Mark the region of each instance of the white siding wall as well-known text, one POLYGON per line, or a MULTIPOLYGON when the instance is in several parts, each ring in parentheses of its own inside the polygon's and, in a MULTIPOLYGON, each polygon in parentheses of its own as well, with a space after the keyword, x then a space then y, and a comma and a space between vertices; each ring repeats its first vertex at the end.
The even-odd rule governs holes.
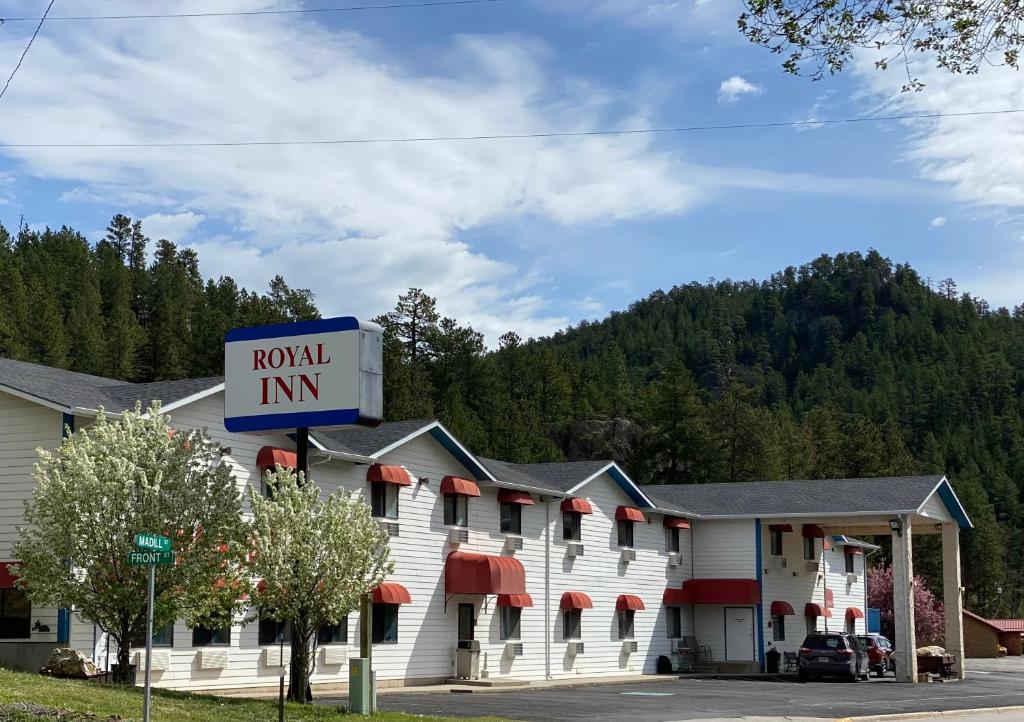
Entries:
POLYGON ((848 608, 855 607, 865 614, 865 618, 855 620, 854 631, 859 634, 866 633, 866 602, 865 596, 864 553, 853 556, 856 581, 850 582, 847 578, 844 545, 833 541, 831 550, 824 553, 826 565, 826 584, 833 591, 834 605, 832 618, 827 620, 829 631, 841 631, 846 629, 846 612, 848 608))

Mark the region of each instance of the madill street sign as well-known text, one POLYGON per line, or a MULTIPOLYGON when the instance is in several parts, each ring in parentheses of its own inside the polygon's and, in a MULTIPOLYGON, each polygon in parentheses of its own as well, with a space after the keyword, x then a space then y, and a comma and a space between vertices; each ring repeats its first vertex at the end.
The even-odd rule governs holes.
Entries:
POLYGON ((374 425, 383 420, 382 365, 382 332, 379 326, 348 317, 326 319, 230 330, 225 337, 225 428, 233 432, 249 432, 273 430, 291 430, 303 427, 332 427, 356 424, 374 425))
POLYGON ((137 533, 134 538, 134 543, 136 547, 143 550, 162 551, 171 551, 171 539, 160 535, 149 533, 137 533))
POLYGON ((173 551, 137 551, 128 553, 128 564, 133 566, 140 565, 169 565, 174 563, 175 555, 173 551))

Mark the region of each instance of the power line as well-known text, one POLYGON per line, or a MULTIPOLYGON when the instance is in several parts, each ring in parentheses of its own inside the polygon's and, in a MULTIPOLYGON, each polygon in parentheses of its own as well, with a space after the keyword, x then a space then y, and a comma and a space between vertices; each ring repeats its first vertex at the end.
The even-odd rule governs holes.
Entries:
MULTIPOLYGON (((362 11, 473 5, 498 3, 505 0, 430 0, 422 2, 410 2, 379 5, 365 5, 319 8, 306 8, 244 11, 226 11, 182 13, 131 14, 115 15, 63 16, 53 16, 49 21, 79 21, 190 18, 249 16, 284 15, 362 11)), ((42 17, 16 17, 0 18, 0 23, 43 20, 46 14, 42 17)))
POLYGON ((418 143, 458 141, 480 141, 636 135, 799 127, 877 122, 1005 115, 1024 113, 1024 108, 908 115, 866 116, 836 119, 664 127, 633 129, 523 133, 505 134, 359 138, 244 141, 215 141, 80 143, 0 143, 0 148, 163 148, 309 146, 418 143))
POLYGON ((5 95, 15 75, 20 68, 28 52, 35 40, 55 1, 51 0, 43 14, 38 20, 38 24, 21 55, 18 61, 0 92, 0 100, 5 95))

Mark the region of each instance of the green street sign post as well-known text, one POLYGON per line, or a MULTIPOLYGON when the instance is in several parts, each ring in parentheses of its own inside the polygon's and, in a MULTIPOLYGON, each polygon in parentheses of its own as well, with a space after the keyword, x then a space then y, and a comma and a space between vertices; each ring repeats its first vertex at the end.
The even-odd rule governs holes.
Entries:
POLYGON ((171 540, 165 536, 149 533, 137 533, 133 539, 137 550, 128 553, 128 564, 134 566, 148 566, 147 620, 146 632, 145 672, 143 707, 143 722, 150 722, 152 641, 153 629, 153 611, 155 591, 155 566, 174 564, 175 555, 171 548, 171 540))

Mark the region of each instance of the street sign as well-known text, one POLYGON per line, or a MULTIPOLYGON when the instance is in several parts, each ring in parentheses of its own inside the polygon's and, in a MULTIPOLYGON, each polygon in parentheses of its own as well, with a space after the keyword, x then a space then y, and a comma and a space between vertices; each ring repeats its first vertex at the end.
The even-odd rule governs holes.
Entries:
POLYGON ((375 425, 383 421, 383 391, 382 330, 378 325, 347 317, 334 318, 230 330, 225 336, 225 360, 224 423, 227 430, 233 432, 281 431, 307 427, 326 428, 356 424, 375 425))
POLYGON ((173 551, 136 551, 128 553, 128 564, 133 566, 142 565, 169 565, 174 563, 175 559, 175 555, 173 551))
POLYGON ((137 533, 134 538, 134 543, 137 548, 144 550, 167 552, 171 550, 171 540, 166 537, 150 533, 137 533))

